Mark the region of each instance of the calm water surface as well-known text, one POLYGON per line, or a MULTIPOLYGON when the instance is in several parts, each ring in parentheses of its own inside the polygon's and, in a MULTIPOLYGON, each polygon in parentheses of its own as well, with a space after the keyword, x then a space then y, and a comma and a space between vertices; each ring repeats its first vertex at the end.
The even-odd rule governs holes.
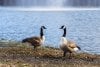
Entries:
POLYGON ((50 46, 57 47, 59 47, 59 42, 60 38, 62 35, 63 31, 58 29, 60 26, 65 24, 67 27, 67 35, 66 37, 67 39, 75 41, 82 49, 82 51, 87 52, 98 54, 100 54, 100 10, 91 10, 75 11, 36 11, 12 11, 0 10, 0 38, 10 39, 13 40, 20 41, 24 38, 34 36, 39 36, 39 31, 41 25, 45 25, 47 28, 47 30, 45 30, 46 42, 44 42, 50 46))

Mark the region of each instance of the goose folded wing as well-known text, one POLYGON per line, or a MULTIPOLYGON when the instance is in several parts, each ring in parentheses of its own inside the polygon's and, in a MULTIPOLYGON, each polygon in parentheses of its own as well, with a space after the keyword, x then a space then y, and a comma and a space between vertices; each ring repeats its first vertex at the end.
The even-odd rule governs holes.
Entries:
POLYGON ((76 46, 76 44, 74 42, 70 41, 67 43, 70 45, 67 45, 71 48, 75 48, 76 46))

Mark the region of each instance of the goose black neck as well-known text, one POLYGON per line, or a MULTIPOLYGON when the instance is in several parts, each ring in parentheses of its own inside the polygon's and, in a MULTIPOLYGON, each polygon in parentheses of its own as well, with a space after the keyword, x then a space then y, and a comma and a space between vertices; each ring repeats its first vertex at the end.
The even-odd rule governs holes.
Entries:
POLYGON ((40 36, 42 39, 43 34, 44 36, 43 30, 41 27, 40 32, 40 36))
POLYGON ((64 37, 66 37, 66 28, 64 28, 63 38, 64 37))

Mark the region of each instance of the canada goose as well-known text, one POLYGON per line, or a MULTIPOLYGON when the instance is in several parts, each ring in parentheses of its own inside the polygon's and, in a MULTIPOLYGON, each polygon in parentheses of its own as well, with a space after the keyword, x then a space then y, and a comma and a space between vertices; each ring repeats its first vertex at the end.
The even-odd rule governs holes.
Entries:
POLYGON ((63 29, 64 31, 63 35, 62 35, 60 43, 60 48, 63 50, 64 54, 63 52, 63 57, 67 56, 66 55, 66 53, 70 53, 71 56, 71 53, 78 51, 76 50, 81 50, 81 48, 80 47, 76 45, 77 44, 73 42, 66 39, 66 26, 63 25, 63 27, 62 25, 60 29, 63 29))
POLYGON ((28 42, 29 43, 33 46, 34 46, 34 49, 39 46, 43 44, 45 40, 45 35, 44 37, 43 29, 47 29, 46 28, 45 26, 41 26, 40 31, 40 37, 34 36, 35 37, 26 38, 22 40, 22 43, 28 42))

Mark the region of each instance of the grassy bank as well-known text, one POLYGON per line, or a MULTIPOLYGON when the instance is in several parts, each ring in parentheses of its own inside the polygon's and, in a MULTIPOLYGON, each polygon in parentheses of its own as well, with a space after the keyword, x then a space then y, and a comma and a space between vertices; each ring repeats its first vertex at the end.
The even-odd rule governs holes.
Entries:
POLYGON ((13 66, 18 67, 74 67, 72 66, 77 67, 100 67, 100 55, 96 55, 87 53, 79 53, 73 54, 72 58, 71 56, 70 58, 68 53, 66 56, 67 57, 62 57, 62 52, 61 50, 57 48, 50 47, 44 46, 46 47, 40 47, 37 49, 33 49, 33 47, 32 46, 28 46, 28 44, 24 44, 16 42, 6 42, 2 41, 4 42, 0 42, 0 45, 4 47, 1 47, 0 50, 0 67, 15 67, 13 66))

